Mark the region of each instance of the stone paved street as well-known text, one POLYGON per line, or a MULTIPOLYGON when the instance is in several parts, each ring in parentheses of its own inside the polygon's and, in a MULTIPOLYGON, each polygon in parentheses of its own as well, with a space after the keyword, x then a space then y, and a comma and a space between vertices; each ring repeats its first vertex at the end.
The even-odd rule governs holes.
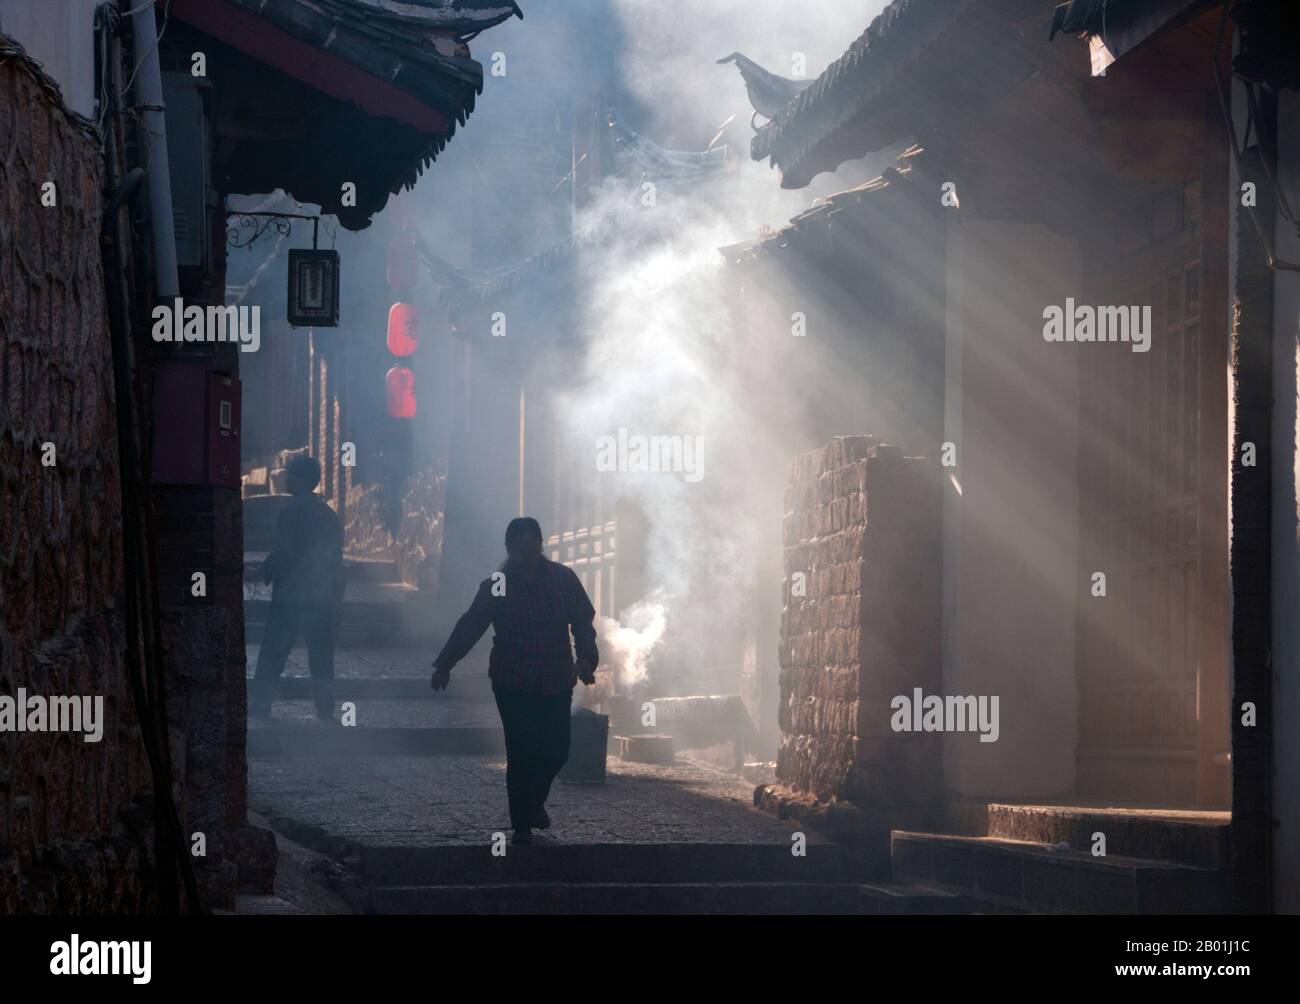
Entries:
MULTIPOLYGON (((434 652, 418 648, 340 648, 336 651, 335 668, 336 678, 343 679, 380 677, 429 680, 434 652)), ((446 695, 454 698, 463 687, 459 686, 468 676, 486 672, 488 645, 480 644, 455 669, 451 686, 446 695)), ((288 657, 284 673, 284 677, 309 676, 307 650, 300 639, 288 657)), ((260 644, 247 644, 246 649, 248 672, 250 677, 257 662, 260 644)))
MULTIPOLYGON (((504 760, 491 757, 420 757, 249 761, 250 806, 270 818, 285 817, 361 844, 391 846, 475 845, 489 842, 494 832, 507 830, 504 760)), ((788 843, 795 826, 752 809, 750 785, 720 772, 682 762, 672 766, 633 765, 611 757, 605 785, 555 784, 548 805, 554 824, 546 839, 567 844, 651 843, 788 843)))
MULTIPOLYGON (((356 726, 362 728, 455 728, 499 726, 499 720, 494 706, 488 704, 440 700, 403 700, 353 696, 343 693, 342 697, 356 705, 356 726)), ((313 701, 308 698, 289 699, 279 698, 274 703, 274 721, 270 723, 254 720, 249 722, 250 730, 273 728, 318 728, 313 701)))

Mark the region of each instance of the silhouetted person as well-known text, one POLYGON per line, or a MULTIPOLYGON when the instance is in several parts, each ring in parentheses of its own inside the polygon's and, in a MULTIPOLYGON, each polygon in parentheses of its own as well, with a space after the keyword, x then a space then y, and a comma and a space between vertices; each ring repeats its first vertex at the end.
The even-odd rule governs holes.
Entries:
POLYGON ((437 692, 448 687, 451 668, 467 654, 491 624, 495 631, 488 669, 505 736, 507 756, 507 790, 514 843, 530 843, 532 828, 547 829, 551 824, 544 805, 555 777, 569 756, 571 695, 577 679, 592 685, 599 660, 593 624, 595 611, 576 573, 542 556, 543 537, 538 522, 528 516, 512 519, 506 531, 505 544, 508 556, 498 572, 481 584, 469 610, 462 616, 433 664, 432 688, 437 692))
POLYGON ((265 581, 272 583, 272 598, 254 677, 249 686, 249 712, 256 717, 270 717, 273 695, 290 651, 300 635, 305 637, 317 716, 321 721, 334 719, 333 681, 336 628, 344 587, 341 525, 336 514, 314 490, 321 477, 321 467, 314 459, 305 456, 294 459, 286 467, 288 487, 293 498, 278 515, 274 549, 260 568, 265 581))

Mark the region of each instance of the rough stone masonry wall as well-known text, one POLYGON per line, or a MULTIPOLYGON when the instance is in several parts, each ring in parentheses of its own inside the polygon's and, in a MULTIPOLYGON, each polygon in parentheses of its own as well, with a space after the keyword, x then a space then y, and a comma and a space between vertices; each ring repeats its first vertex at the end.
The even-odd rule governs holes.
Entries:
POLYGON ((890 700, 920 686, 927 695, 941 693, 941 543, 940 498, 931 460, 903 457, 900 450, 859 435, 837 438, 821 449, 798 456, 793 463, 784 519, 786 602, 781 626, 778 782, 790 791, 823 801, 846 800, 863 809, 896 811, 906 819, 922 818, 937 806, 941 777, 941 737, 892 732, 890 700), (798 595, 794 584, 804 575, 805 595, 798 595))
POLYGON ((11 50, 0 53, 0 694, 15 698, 20 687, 30 695, 103 696, 104 739, 94 744, 68 733, 0 731, 0 912, 132 912, 142 907, 151 843, 150 780, 124 666, 122 539, 109 340, 99 248, 102 176, 99 150, 85 127, 65 111, 56 91, 25 58, 11 50), (41 184, 55 181, 57 206, 41 206, 41 184), (54 466, 42 466, 43 443, 54 445, 54 466))

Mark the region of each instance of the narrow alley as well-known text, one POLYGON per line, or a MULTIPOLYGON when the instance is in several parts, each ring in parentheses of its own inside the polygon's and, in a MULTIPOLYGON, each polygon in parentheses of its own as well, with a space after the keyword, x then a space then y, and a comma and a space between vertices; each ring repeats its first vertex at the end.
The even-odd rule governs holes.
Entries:
MULTIPOLYGON (((430 652, 398 610, 405 592, 382 561, 349 562, 336 671, 337 700, 355 705, 355 727, 321 727, 312 704, 305 647, 299 646, 290 657, 273 724, 249 723, 249 806, 280 834, 338 862, 343 868, 322 872, 322 880, 357 912, 406 914, 545 913, 553 912, 746 914, 955 912, 959 899, 933 890, 871 885, 843 848, 754 808, 753 782, 705 763, 677 757, 668 763, 647 763, 610 756, 603 779, 560 780, 548 804, 555 823, 534 848, 502 848, 510 824, 506 813, 504 746, 483 658, 465 660, 447 692, 437 695, 428 687, 430 652), (792 854, 792 837, 807 841, 807 855, 792 854)), ((262 554, 252 553, 247 593, 248 665, 257 665, 258 625, 265 615, 254 569, 262 554)))
MULTIPOLYGON (((1140 975, 1247 976, 1286 969, 1281 917, 1300 915, 1300 2, 1271 0, 0 0, 0 967, 16 978, 95 975, 186 994, 197 984, 371 994, 478 961, 524 983, 527 995, 660 986, 638 957, 758 979, 837 968, 960 983, 958 992, 1140 975), (783 917, 826 917, 800 948, 783 917)), ((515 992, 456 976, 450 991, 515 992)))

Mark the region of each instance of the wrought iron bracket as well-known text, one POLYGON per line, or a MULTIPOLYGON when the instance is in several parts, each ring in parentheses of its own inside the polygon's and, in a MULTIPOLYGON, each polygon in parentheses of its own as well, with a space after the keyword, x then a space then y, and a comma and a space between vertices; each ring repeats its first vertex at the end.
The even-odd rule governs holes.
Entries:
POLYGON ((251 246, 267 233, 273 230, 281 236, 287 236, 292 232, 293 220, 310 220, 313 226, 312 249, 318 248, 320 216, 315 215, 247 211, 229 211, 226 220, 236 222, 227 226, 227 243, 232 248, 246 248, 251 246), (242 236, 251 230, 247 237, 242 236))

